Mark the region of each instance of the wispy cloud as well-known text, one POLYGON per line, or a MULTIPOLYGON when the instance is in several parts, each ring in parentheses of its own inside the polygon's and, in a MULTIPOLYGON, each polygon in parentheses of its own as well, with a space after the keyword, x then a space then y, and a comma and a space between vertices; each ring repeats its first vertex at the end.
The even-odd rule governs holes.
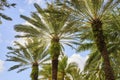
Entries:
POLYGON ((20 14, 22 14, 26 11, 24 9, 20 8, 19 10, 20 14))
POLYGON ((2 72, 4 68, 3 63, 4 65, 4 61, 0 60, 0 72, 2 72))
POLYGON ((45 0, 25 0, 29 3, 28 4, 36 3, 40 4, 44 3, 45 0))
POLYGON ((78 54, 74 54, 69 58, 69 62, 76 62, 81 70, 83 70, 85 65, 85 63, 88 58, 88 56, 84 57, 78 54))

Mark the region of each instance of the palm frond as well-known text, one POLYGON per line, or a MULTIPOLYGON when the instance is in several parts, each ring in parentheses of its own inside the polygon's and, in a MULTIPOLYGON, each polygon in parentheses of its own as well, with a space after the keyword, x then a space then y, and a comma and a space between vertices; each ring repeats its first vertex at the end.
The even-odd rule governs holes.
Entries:
POLYGON ((18 68, 22 66, 22 64, 17 64, 19 65, 15 65, 11 67, 10 67, 8 71, 10 71, 18 68))
POLYGON ((11 21, 12 19, 13 18, 9 17, 6 15, 2 13, 0 13, 0 17, 2 17, 4 19, 11 21))
POLYGON ((91 50, 95 45, 94 43, 83 43, 82 45, 81 43, 77 49, 77 52, 79 52, 87 50, 91 50))
POLYGON ((35 35, 39 35, 40 31, 33 27, 34 26, 27 25, 23 25, 19 24, 21 25, 15 25, 15 28, 14 29, 18 32, 23 32, 24 34, 28 33, 27 34, 31 33, 29 34, 35 35))
POLYGON ((29 68, 30 67, 26 67, 21 69, 20 69, 16 72, 18 73, 23 71, 29 68))
POLYGON ((101 58, 101 57, 98 51, 96 51, 92 52, 89 56, 88 61, 87 59, 84 69, 85 70, 89 69, 89 67, 93 67, 91 66, 97 62, 95 61, 99 61, 101 58))

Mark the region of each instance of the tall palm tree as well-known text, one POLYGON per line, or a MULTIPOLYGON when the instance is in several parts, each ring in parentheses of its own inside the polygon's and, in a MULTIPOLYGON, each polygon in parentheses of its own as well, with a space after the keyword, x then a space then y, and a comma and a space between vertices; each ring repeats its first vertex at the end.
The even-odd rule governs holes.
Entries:
POLYGON ((104 70, 106 78, 106 80, 115 80, 114 75, 114 73, 110 64, 109 57, 109 53, 106 46, 106 43, 103 30, 102 28, 106 22, 108 19, 109 21, 109 17, 107 18, 104 17, 109 14, 107 13, 112 10, 114 7, 120 3, 120 0, 72 0, 68 1, 70 0, 65 0, 66 3, 67 1, 68 6, 63 5, 66 7, 70 10, 71 10, 77 13, 78 14, 77 17, 78 19, 78 16, 84 20, 82 20, 86 25, 86 22, 91 25, 92 30, 94 38, 94 40, 96 44, 99 51, 100 52, 103 59, 104 70))
MULTIPOLYGON (((119 43, 120 39, 120 36, 119 38, 120 30, 119 32, 120 28, 120 19, 119 12, 116 8, 115 11, 111 12, 110 15, 111 15, 110 18, 111 18, 108 23, 109 23, 108 25, 104 27, 105 35, 105 36, 107 43, 108 50, 110 54, 109 53, 110 59, 110 61, 114 71, 115 77, 115 79, 119 79, 119 73, 120 75, 119 67, 120 61, 118 56, 120 56, 119 54, 120 50, 120 44, 119 46, 120 42, 119 43)), ((95 78, 95 74, 96 74, 96 78, 100 79, 100 76, 102 80, 104 79, 105 80, 104 78, 103 67, 104 69, 103 64, 103 59, 102 59, 100 54, 97 50, 95 45, 93 48, 91 47, 93 46, 89 44, 89 45, 87 44, 86 46, 85 43, 83 47, 82 45, 79 49, 82 49, 82 47, 87 48, 85 49, 91 48, 93 49, 90 50, 92 50, 86 64, 85 68, 86 72, 90 72, 90 74, 87 74, 91 76, 93 77, 90 78, 95 78), (92 75, 91 73, 94 73, 93 76, 92 75), (92 67, 95 66, 94 68, 92 67), (98 75, 99 72, 99 77, 98 75)), ((88 79, 88 76, 87 77, 88 79)))
POLYGON ((23 35, 19 35, 16 37, 36 37, 43 40, 42 41, 47 44, 47 48, 50 52, 51 57, 52 61, 52 78, 53 80, 57 80, 58 63, 58 58, 60 54, 61 53, 62 53, 64 45, 63 47, 64 43, 65 44, 71 47, 72 47, 72 44, 77 44, 78 38, 78 33, 75 34, 75 32, 77 29, 74 25, 76 21, 74 19, 74 22, 70 16, 70 13, 67 11, 62 9, 58 9, 51 5, 48 5, 48 9, 42 9, 38 4, 34 4, 34 5, 37 10, 37 12, 36 13, 32 13, 31 18, 29 17, 27 17, 23 15, 21 15, 21 19, 22 18, 28 22, 30 24, 19 24, 15 26, 15 30, 18 32, 22 32, 25 34, 23 35))
POLYGON ((8 57, 7 61, 12 61, 18 63, 20 64, 18 64, 13 66, 8 70, 10 71, 16 69, 20 69, 16 72, 20 72, 25 70, 29 68, 32 68, 31 76, 31 80, 38 80, 38 76, 39 68, 40 65, 45 64, 43 63, 51 58, 48 56, 48 52, 46 51, 44 50, 46 50, 44 46, 38 45, 34 45, 39 42, 34 41, 29 39, 29 41, 27 38, 28 43, 27 41, 28 44, 25 45, 19 42, 16 42, 15 40, 15 46, 13 47, 9 47, 7 48, 11 51, 7 54, 7 59, 8 57))
POLYGON ((112 19, 107 27, 106 26, 107 30, 105 31, 107 36, 108 35, 110 36, 106 37, 109 39, 107 41, 108 45, 108 49, 110 53, 111 51, 110 59, 111 57, 111 63, 112 63, 116 78, 117 79, 115 80, 120 79, 120 71, 119 73, 120 66, 118 66, 120 63, 119 56, 120 58, 119 52, 120 54, 120 10, 119 9, 120 7, 119 6, 116 8, 111 12, 112 16, 111 17, 112 19))

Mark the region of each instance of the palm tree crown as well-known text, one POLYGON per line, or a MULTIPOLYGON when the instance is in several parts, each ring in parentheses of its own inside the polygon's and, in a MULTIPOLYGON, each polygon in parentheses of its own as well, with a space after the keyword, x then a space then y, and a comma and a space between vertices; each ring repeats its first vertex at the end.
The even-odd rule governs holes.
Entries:
POLYGON ((32 80, 36 80, 38 77, 39 65, 45 64, 44 63, 44 62, 50 59, 48 55, 48 53, 45 48, 44 46, 40 45, 36 45, 34 44, 39 42, 36 42, 30 39, 28 40, 27 38, 28 44, 25 45, 15 41, 15 47, 9 47, 7 48, 11 51, 9 53, 8 51, 7 58, 8 58, 7 61, 11 61, 19 63, 19 64, 13 66, 8 70, 10 71, 16 69, 20 69, 16 72, 20 72, 25 70, 29 68, 32 68, 31 76, 32 80), (38 73, 34 74, 36 70, 36 72, 38 73))
POLYGON ((15 30, 18 32, 22 32, 25 34, 23 35, 18 35, 15 37, 37 37, 42 39, 48 43, 50 46, 51 41, 59 41, 61 45, 62 44, 65 44, 71 46, 72 43, 77 44, 77 42, 76 42, 78 39, 78 33, 74 34, 75 30, 77 30, 76 26, 75 28, 75 21, 76 23, 75 19, 74 21, 70 18, 68 17, 70 17, 70 13, 65 11, 65 10, 62 9, 58 10, 53 7, 54 6, 49 6, 48 9, 42 10, 44 9, 40 8, 37 4, 35 4, 36 10, 37 8, 37 13, 35 13, 35 12, 31 14, 32 17, 30 18, 23 15, 21 15, 21 19, 22 18, 28 22, 28 24, 23 24, 25 25, 21 24, 15 25, 15 30))

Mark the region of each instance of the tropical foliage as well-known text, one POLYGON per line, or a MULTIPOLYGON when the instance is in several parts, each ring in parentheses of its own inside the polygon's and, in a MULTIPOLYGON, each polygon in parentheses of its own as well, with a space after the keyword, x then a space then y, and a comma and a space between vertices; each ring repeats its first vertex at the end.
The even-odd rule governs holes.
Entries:
MULTIPOLYGON (((114 9, 115 6, 119 4, 120 1, 118 0, 71 0, 69 1, 64 1, 66 2, 66 6, 65 7, 69 10, 74 12, 72 13, 76 13, 77 15, 77 17, 79 17, 83 19, 82 21, 83 21, 85 26, 86 26, 85 24, 89 24, 90 28, 91 27, 94 39, 93 39, 95 43, 97 48, 101 55, 103 59, 103 63, 104 69, 103 67, 104 71, 106 80, 115 80, 114 73, 110 63, 109 52, 107 48, 106 40, 105 39, 103 27, 106 23, 109 17, 106 18, 106 15, 109 15, 109 12, 114 9)), ((64 2, 63 5, 64 7, 64 2)))
POLYGON ((25 25, 19 24, 15 26, 15 30, 18 32, 22 32, 25 34, 23 35, 18 35, 15 37, 36 37, 40 39, 45 43, 47 44, 46 47, 50 52, 49 52, 51 56, 52 64, 52 78, 56 80, 57 80, 58 60, 59 55, 61 54, 64 48, 64 44, 69 45, 67 46, 73 47, 72 44, 79 44, 77 43, 78 41, 78 33, 75 33, 76 30, 77 32, 77 27, 75 27, 75 24, 76 20, 72 20, 71 15, 70 17, 70 12, 67 11, 63 9, 58 9, 56 8, 52 5, 48 5, 48 9, 42 9, 38 4, 34 4, 34 5, 37 10, 37 12, 36 13, 32 13, 31 18, 27 17, 23 15, 21 15, 21 19, 22 18, 28 22, 30 24, 25 25))
POLYGON ((39 75, 39 79, 46 80, 119 80, 120 78, 120 58, 119 60, 120 54, 120 20, 120 0, 53 0, 52 4, 47 3, 47 8, 43 9, 39 5, 35 3, 34 6, 35 7, 37 11, 31 13, 31 17, 28 17, 24 15, 20 15, 20 17, 26 21, 28 22, 25 24, 16 24, 14 29, 17 32, 23 33, 21 34, 16 35, 17 38, 21 38, 26 39, 27 43, 23 44, 16 42, 14 47, 7 47, 10 51, 7 56, 8 57, 7 61, 12 61, 20 63, 20 64, 14 66, 9 69, 9 70, 13 70, 19 68, 19 69, 18 73, 30 67, 32 68, 31 77, 32 80, 37 80, 39 75), (89 50, 90 51, 88 61, 87 59, 83 72, 82 70, 81 72, 76 63, 69 63, 68 64, 69 60, 67 56, 63 56, 65 47, 67 47, 64 45, 66 45, 73 48, 74 49, 78 52, 89 50), (49 59, 49 61, 45 61, 49 59), (41 67, 39 70, 39 66, 41 67))
POLYGON ((38 76, 39 66, 43 64, 48 60, 50 59, 48 55, 48 53, 45 48, 45 46, 41 45, 36 45, 36 43, 40 42, 37 40, 27 39, 28 42, 26 44, 22 44, 18 42, 13 42, 16 44, 14 44, 15 46, 14 47, 10 47, 9 45, 8 50, 9 48, 10 52, 8 52, 7 57, 8 58, 7 61, 12 61, 18 63, 20 63, 13 66, 8 70, 10 71, 16 69, 20 69, 17 71, 18 73, 27 69, 30 68, 32 69, 31 76, 31 80, 38 80, 38 76))
MULTIPOLYGON (((61 56, 59 60, 58 69, 58 80, 72 80, 70 79, 76 80, 76 77, 73 77, 76 75, 77 71, 77 69, 79 69, 77 64, 74 62, 68 62, 68 57, 66 56, 61 56)), ((42 70, 40 70, 40 73, 39 71, 41 77, 40 80, 42 79, 43 80, 47 80, 45 79, 52 80, 51 72, 52 68, 51 67, 51 63, 48 63, 42 66, 42 70)))

